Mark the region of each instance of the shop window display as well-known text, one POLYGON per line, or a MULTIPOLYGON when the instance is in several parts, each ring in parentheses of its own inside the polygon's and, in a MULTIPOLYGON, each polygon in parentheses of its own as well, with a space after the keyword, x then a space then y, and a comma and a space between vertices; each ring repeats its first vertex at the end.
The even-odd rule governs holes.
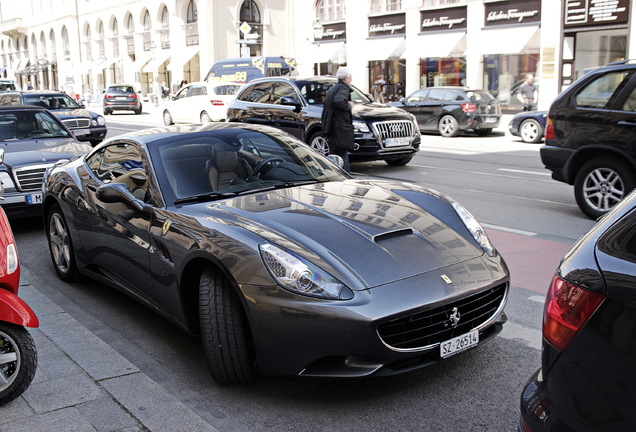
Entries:
POLYGON ((398 101, 405 96, 404 87, 405 87, 406 67, 404 60, 389 60, 387 61, 373 61, 369 62, 369 86, 370 92, 375 102, 385 103, 398 101))

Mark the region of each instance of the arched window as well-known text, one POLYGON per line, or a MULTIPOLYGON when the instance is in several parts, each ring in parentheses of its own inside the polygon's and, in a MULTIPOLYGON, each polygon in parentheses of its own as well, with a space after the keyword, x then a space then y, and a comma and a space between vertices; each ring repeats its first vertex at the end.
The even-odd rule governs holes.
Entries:
POLYGON ((116 18, 114 18, 111 26, 111 30, 113 37, 117 37, 119 34, 118 26, 118 22, 116 18))
POLYGON ((89 60, 93 60, 92 53, 91 31, 90 27, 88 24, 86 27, 84 37, 85 35, 85 49, 86 59, 89 60))
POLYGON ((169 26, 169 15, 168 10, 166 6, 164 6, 161 15, 161 27, 164 28, 168 28, 169 26))
POLYGON ((149 31, 152 29, 152 25, 149 12, 146 10, 143 17, 143 25, 144 31, 149 31))
POLYGON ((198 14, 196 6, 194 0, 190 0, 190 1, 188 5, 186 19, 187 17, 187 23, 193 23, 198 21, 198 14))
POLYGON ((67 28, 64 26, 62 29, 62 35, 61 33, 63 52, 65 57, 69 57, 70 55, 70 51, 69 36, 67 28))
POLYGON ((242 5, 240 11, 240 22, 256 23, 260 23, 261 21, 260 11, 258 7, 253 0, 245 0, 242 5))
POLYGON ((130 35, 134 34, 135 29, 134 22, 132 15, 128 15, 126 26, 128 34, 130 35))
POLYGON ((322 22, 327 21, 340 21, 345 19, 345 5, 343 0, 318 0, 316 6, 316 15, 318 20, 322 22))

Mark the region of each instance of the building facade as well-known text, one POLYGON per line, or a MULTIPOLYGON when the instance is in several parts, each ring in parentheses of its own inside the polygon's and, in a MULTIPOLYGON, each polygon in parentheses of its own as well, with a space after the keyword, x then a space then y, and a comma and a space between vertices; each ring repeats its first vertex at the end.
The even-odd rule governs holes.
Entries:
POLYGON ((204 78, 213 62, 218 59, 251 55, 296 57, 299 75, 333 74, 339 66, 346 65, 353 70, 355 84, 381 102, 395 101, 422 87, 442 85, 463 85, 473 88, 486 88, 511 110, 520 108, 515 94, 526 74, 535 74, 539 87, 539 108, 545 110, 562 89, 584 73, 585 69, 621 59, 636 57, 636 47, 629 43, 635 12, 632 0, 381 0, 241 0, 237 2, 184 0, 115 0, 106 5, 96 0, 32 0, 31 6, 17 8, 14 0, 0 0, 0 69, 3 77, 14 77, 23 88, 30 81, 35 88, 58 88, 74 94, 98 93, 109 84, 120 82, 135 83, 144 94, 156 95, 162 82, 174 89, 182 80, 195 81, 204 78))

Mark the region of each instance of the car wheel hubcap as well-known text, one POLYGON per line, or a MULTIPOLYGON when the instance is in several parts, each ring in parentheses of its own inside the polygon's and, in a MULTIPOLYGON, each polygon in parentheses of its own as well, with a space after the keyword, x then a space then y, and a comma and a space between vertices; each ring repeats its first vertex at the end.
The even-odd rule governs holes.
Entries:
POLYGON ((455 128, 454 126, 454 122, 450 119, 447 118, 442 120, 442 132, 445 134, 452 134, 455 128))
POLYGON ((10 386, 16 377, 21 365, 21 357, 15 341, 8 335, 0 330, 0 392, 4 391, 9 386, 10 386))
POLYGON ((524 139, 530 141, 535 139, 537 135, 538 131, 536 125, 532 123, 525 123, 522 129, 522 135, 524 139))
POLYGON ((596 210, 604 212, 608 211, 615 205, 622 200, 625 194, 625 188, 621 177, 613 170, 606 168, 598 168, 589 173, 585 180, 583 187, 583 191, 586 201, 590 207, 596 210))
POLYGON ((312 140, 311 144, 311 148, 325 156, 329 155, 329 148, 327 140, 323 137, 321 136, 317 136, 312 140))
POLYGON ((164 124, 166 125, 170 125, 172 123, 172 119, 169 113, 167 112, 165 112, 163 118, 164 116, 164 124))
POLYGON ((60 271, 65 272, 69 271, 70 255, 70 245, 68 233, 60 215, 56 213, 51 217, 49 229, 49 238, 52 254, 55 264, 60 271))

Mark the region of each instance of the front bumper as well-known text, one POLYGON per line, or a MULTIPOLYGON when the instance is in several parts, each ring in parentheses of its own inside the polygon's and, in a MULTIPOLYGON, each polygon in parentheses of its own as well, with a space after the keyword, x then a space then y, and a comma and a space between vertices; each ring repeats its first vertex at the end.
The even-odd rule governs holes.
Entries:
POLYGON ((95 141, 102 141, 105 137, 107 133, 107 126, 98 126, 96 127, 85 128, 79 129, 71 129, 75 136, 77 140, 85 142, 88 141, 92 142, 95 141))
MULTIPOLYGON (((372 375, 391 375, 427 366, 441 361, 440 342, 459 335, 445 336, 455 329, 462 335, 476 327, 479 331, 479 345, 498 334, 507 318, 503 310, 507 299, 509 277, 503 261, 495 262, 482 257, 459 264, 364 291, 356 291, 353 300, 331 301, 306 298, 283 292, 276 287, 242 286, 243 295, 247 300, 248 312, 256 346, 258 368, 266 373, 330 377, 358 377, 372 375), (425 323, 430 314, 443 321, 434 325, 445 325, 449 312, 456 303, 458 308, 467 297, 480 296, 495 291, 502 294, 493 302, 496 306, 484 321, 470 321, 470 314, 462 312, 467 328, 461 327, 439 331, 442 335, 439 342, 422 336, 423 346, 407 346, 396 343, 395 333, 387 336, 387 328, 398 331, 397 338, 403 334, 400 329, 411 324, 415 318, 425 323), (460 269, 465 273, 467 265, 481 267, 492 277, 486 284, 480 276, 470 280, 461 280, 460 269), (450 284, 443 282, 442 273, 457 281, 450 284)), ((409 334, 419 331, 410 329, 409 334)))
POLYGON ((23 192, 6 193, 5 191, 4 198, 0 203, 8 218, 12 219, 32 217, 38 217, 42 215, 42 206, 41 202, 42 192, 21 193, 23 192))
POLYGON ((394 147, 390 148, 384 147, 372 133, 360 133, 356 132, 354 137, 357 147, 354 151, 349 153, 350 162, 359 162, 379 160, 384 160, 399 159, 410 156, 419 151, 421 140, 420 134, 412 138, 409 146, 394 147))

